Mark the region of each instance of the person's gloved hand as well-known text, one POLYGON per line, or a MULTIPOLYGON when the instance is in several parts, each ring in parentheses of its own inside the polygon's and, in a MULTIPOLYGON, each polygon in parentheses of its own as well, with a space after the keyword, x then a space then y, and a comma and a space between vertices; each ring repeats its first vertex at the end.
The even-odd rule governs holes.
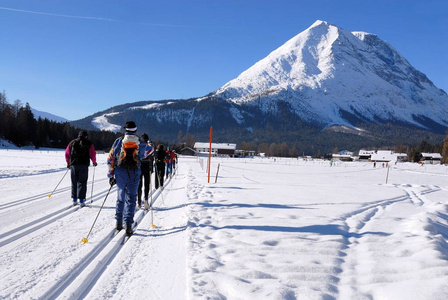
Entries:
POLYGON ((95 168, 97 166, 97 162, 94 162, 93 165, 95 168))
POLYGON ((114 177, 113 177, 109 179, 109 184, 110 182, 111 187, 116 184, 116 181, 114 177))
POLYGON ((69 169, 70 168, 70 164, 68 162, 67 164, 67 168, 69 169))

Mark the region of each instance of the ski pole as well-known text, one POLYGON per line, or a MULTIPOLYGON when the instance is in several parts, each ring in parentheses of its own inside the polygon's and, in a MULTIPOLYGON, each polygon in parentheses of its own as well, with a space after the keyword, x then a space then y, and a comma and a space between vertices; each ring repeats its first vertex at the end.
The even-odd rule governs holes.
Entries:
MULTIPOLYGON (((153 221, 154 221, 153 208, 153 196, 152 183, 150 179, 150 195, 151 199, 150 201, 151 217, 151 227, 156 227, 156 226, 153 221)), ((150 174, 150 178, 151 180, 151 176, 150 174)))
POLYGON ((103 207, 106 200, 113 186, 114 185, 111 185, 102 204, 98 213, 93 223, 87 236, 80 241, 85 244, 88 242, 88 239, 87 239, 91 232, 103 207))
POLYGON ((149 184, 146 179, 145 182, 145 197, 144 201, 145 209, 145 213, 147 213, 149 209, 149 198, 148 200, 149 195, 148 195, 151 190, 151 168, 148 163, 148 178, 149 184), (148 185, 148 189, 150 189, 150 191, 147 190, 146 185, 147 183, 148 185))
POLYGON ((62 178, 56 186, 52 193, 47 195, 49 196, 47 197, 51 198, 51 197, 57 188, 65 177, 66 175, 70 169, 67 169, 67 170, 62 178))
POLYGON ((155 166, 155 180, 157 180, 157 183, 158 187, 161 187, 161 183, 159 173, 159 171, 156 163, 155 166))
MULTIPOLYGON (((162 182, 160 178, 159 170, 157 166, 157 164, 155 165, 156 169, 156 172, 158 183, 160 190, 160 194, 162 197, 162 201, 164 201, 163 195, 162 190, 163 192, 163 185, 161 185, 162 182)), ((164 172, 165 173, 163 170, 162 176, 164 176, 164 172)), ((163 178, 162 179, 163 181, 163 178)))
POLYGON ((92 208, 93 198, 93 191, 94 183, 95 173, 95 169, 96 167, 94 166, 93 176, 92 181, 91 196, 91 202, 89 208, 92 208))

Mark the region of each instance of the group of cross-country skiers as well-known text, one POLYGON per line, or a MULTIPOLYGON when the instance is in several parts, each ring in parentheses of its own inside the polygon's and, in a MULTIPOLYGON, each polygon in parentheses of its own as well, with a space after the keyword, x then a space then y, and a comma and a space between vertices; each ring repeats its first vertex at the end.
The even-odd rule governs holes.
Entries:
MULTIPOLYGON (((154 174, 155 189, 163 188, 164 178, 172 175, 177 159, 177 154, 168 147, 166 151, 162 144, 158 145, 156 150, 147 133, 143 133, 139 138, 137 134, 137 127, 134 121, 128 121, 124 127, 125 134, 114 141, 107 158, 108 170, 107 176, 111 187, 117 184, 117 198, 115 218, 116 222, 116 230, 121 231, 124 227, 128 236, 133 235, 133 228, 135 209, 142 207, 142 201, 148 208, 148 199, 152 174, 154 174)), ((97 166, 96 153, 93 143, 88 138, 86 131, 81 131, 76 139, 72 140, 66 148, 65 155, 67 166, 70 170, 72 186, 71 194, 74 207, 79 203, 80 207, 85 207, 89 164, 92 160, 93 166, 97 166)))

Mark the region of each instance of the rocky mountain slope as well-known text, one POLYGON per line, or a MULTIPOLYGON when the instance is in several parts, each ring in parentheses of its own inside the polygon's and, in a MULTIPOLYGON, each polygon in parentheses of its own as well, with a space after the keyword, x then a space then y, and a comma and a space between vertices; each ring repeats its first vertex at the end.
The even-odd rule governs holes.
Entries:
POLYGON ((285 100, 300 119, 313 123, 317 122, 323 126, 340 125, 355 126, 359 123, 370 123, 401 122, 432 130, 436 130, 448 127, 448 95, 438 88, 422 73, 417 70, 391 46, 375 35, 363 32, 350 32, 323 21, 316 21, 313 25, 287 42, 217 91, 215 95, 239 104, 250 104, 259 106, 262 111, 267 111, 269 100, 285 100))
POLYGON ((437 88, 424 74, 417 70, 399 53, 391 46, 373 34, 362 32, 351 32, 323 21, 316 21, 313 25, 293 38, 216 91, 204 97, 185 100, 147 101, 120 105, 75 122, 77 126, 119 131, 126 120, 134 119, 140 127, 140 133, 147 132, 154 138, 172 141, 188 132, 199 140, 207 138, 210 126, 214 127, 216 141, 231 142, 252 141, 256 143, 267 142, 298 142, 304 151, 342 147, 347 143, 355 147, 380 146, 386 144, 417 142, 423 138, 437 141, 448 127, 448 95, 442 90, 437 88))

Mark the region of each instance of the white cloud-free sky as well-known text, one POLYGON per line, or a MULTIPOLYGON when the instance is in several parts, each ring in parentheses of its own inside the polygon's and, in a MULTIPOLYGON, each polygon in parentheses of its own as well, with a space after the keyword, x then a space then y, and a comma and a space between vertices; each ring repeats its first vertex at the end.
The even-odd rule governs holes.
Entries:
POLYGON ((149 1, 89 0, 67 1, 45 0, 40 1, 22 0, 0 0, 0 32, 2 37, 0 51, 0 91, 5 91, 10 102, 20 99, 38 110, 49 112, 72 120, 79 119, 118 104, 144 100, 183 99, 202 96, 216 90, 319 19, 351 31, 362 31, 374 33, 391 44, 415 67, 427 75, 437 87, 448 90, 448 57, 446 53, 448 46, 448 2, 441 0, 419 1, 415 0, 341 1, 326 0, 310 1, 277 0, 215 1, 198 0, 186 1, 149 1))

